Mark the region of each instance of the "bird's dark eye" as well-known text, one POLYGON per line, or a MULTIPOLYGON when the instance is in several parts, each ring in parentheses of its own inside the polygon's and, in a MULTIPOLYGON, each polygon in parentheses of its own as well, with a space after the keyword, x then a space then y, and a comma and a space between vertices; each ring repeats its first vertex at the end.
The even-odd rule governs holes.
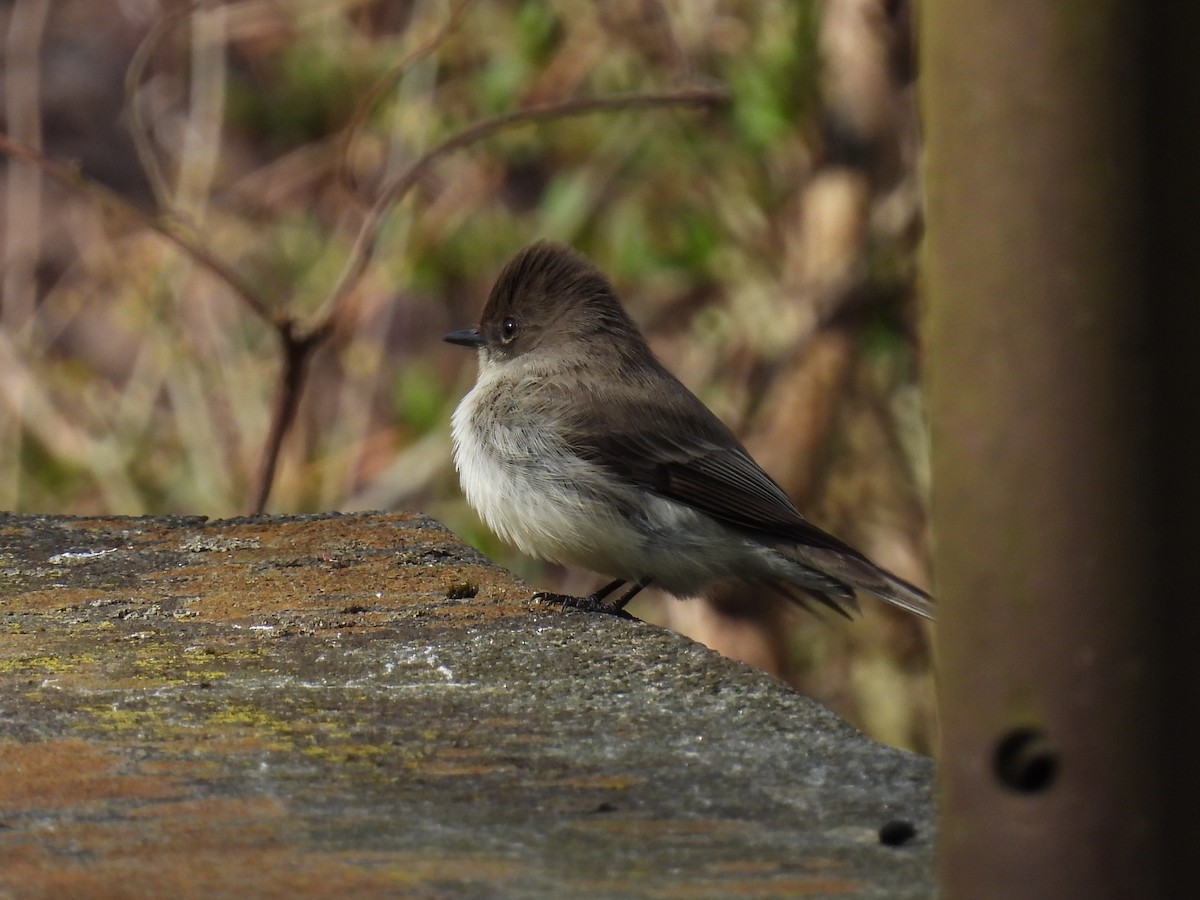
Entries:
POLYGON ((504 341, 511 341, 519 333, 519 324, 515 318, 507 317, 502 321, 501 331, 502 337, 504 341))

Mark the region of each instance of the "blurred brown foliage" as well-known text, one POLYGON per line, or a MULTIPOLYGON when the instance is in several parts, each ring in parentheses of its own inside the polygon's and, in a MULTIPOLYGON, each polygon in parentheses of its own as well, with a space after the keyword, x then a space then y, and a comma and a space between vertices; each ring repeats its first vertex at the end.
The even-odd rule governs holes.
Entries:
MULTIPOLYGON (((580 573, 541 572, 495 544, 462 503, 449 462, 447 419, 473 376, 469 357, 439 343, 443 332, 473 323, 496 270, 520 246, 540 236, 574 244, 608 271, 664 362, 725 418, 810 516, 904 577, 926 584, 926 450, 917 375, 915 247, 920 230, 907 4, 880 0, 669 2, 654 0, 429 3, 374 0, 15 0, 2 6, 4 132, 63 167, 59 173, 9 159, 0 176, 3 268, 0 337, 0 509, 50 512, 235 514, 253 508, 267 457, 272 511, 406 507, 427 509, 487 552, 550 587, 593 587, 580 573), (698 102, 633 105, 499 128, 426 161, 424 154, 494 116, 593 99, 690 92, 730 98, 720 110, 698 102), (279 418, 291 385, 295 421, 279 418)), ((928 751, 934 743, 926 626, 869 601, 858 623, 824 623, 792 611, 718 597, 712 603, 647 600, 639 611, 787 678, 886 741, 928 751)))

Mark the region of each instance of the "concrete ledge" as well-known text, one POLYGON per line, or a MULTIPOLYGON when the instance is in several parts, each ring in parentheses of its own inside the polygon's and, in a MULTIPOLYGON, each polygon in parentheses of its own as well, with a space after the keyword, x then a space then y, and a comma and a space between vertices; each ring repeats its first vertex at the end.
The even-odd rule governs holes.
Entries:
POLYGON ((528 602, 529 590, 421 515, 376 514, 239 520, 0 517, 0 891, 11 897, 212 896, 627 897, 823 896, 922 897, 933 895, 931 761, 871 742, 816 704, 775 681, 669 632, 641 623, 542 608, 528 602))

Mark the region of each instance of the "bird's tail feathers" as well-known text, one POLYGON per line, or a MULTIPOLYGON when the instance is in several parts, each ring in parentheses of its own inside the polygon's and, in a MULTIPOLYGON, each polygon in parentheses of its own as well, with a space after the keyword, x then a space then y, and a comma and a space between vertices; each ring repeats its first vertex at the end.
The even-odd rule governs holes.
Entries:
POLYGON ((763 578, 753 580, 759 585, 774 592, 799 606, 806 611, 821 618, 821 611, 813 602, 825 607, 847 619, 851 619, 860 610, 852 589, 847 588, 836 590, 836 597, 831 596, 829 592, 806 585, 802 586, 797 584, 763 578))
POLYGON ((866 592, 909 612, 931 620, 936 618, 935 601, 928 593, 861 556, 849 554, 831 549, 806 547, 801 561, 804 565, 818 570, 830 578, 849 587, 866 592))

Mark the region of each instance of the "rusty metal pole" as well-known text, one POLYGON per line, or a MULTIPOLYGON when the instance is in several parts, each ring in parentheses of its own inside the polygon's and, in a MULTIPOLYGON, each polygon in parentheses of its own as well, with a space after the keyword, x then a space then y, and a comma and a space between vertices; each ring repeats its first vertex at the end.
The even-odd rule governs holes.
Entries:
POLYGON ((924 0, 921 12, 921 100, 926 139, 928 351, 937 594, 943 604, 937 639, 943 732, 940 861, 943 896, 950 898, 1200 896, 1195 847, 1200 759, 1195 738, 1200 651, 1197 635, 1200 452, 1195 435, 1200 327, 1192 331, 1200 305, 1196 58, 1200 29, 1183 34, 1188 5, 1124 0, 924 0))

